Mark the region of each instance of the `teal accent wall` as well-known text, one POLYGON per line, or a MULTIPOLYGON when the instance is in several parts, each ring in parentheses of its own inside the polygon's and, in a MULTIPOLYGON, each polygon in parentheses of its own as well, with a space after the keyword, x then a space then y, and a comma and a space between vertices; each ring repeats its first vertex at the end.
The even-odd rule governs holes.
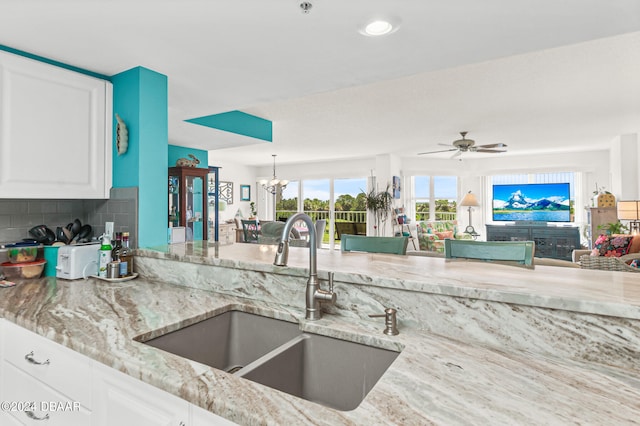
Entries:
POLYGON ((16 49, 0 44, 0 50, 32 59, 66 69, 101 79, 105 80, 110 81, 110 77, 91 71, 84 69, 60 62, 44 57, 20 50, 16 49))
POLYGON ((168 148, 168 167, 173 167, 176 165, 176 161, 180 158, 192 159, 187 155, 191 154, 195 156, 200 162, 197 166, 199 168, 208 168, 208 151, 204 150, 190 148, 181 146, 169 145, 168 148))
POLYGON ((129 135, 128 151, 124 155, 117 156, 115 144, 115 116, 113 120, 114 129, 113 188, 137 186, 139 199, 138 212, 138 247, 150 247, 166 244, 168 219, 168 199, 167 195, 168 175, 167 165, 168 159, 168 100, 167 77, 154 71, 141 67, 137 67, 112 76, 114 98, 113 103, 114 114, 118 113, 127 126, 129 135))
POLYGON ((267 141, 272 143, 273 137, 272 122, 266 119, 242 112, 237 110, 228 112, 206 116, 185 120, 185 121, 196 124, 221 130, 267 141))
POLYGON ((140 111, 141 107, 140 90, 140 74, 137 68, 112 76, 113 92, 113 114, 112 118, 113 134, 112 154, 113 164, 112 187, 117 188, 139 186, 140 142, 140 111), (126 153, 118 156, 116 142, 116 127, 117 123, 115 117, 116 112, 121 118, 127 127, 128 133, 128 148, 126 153))

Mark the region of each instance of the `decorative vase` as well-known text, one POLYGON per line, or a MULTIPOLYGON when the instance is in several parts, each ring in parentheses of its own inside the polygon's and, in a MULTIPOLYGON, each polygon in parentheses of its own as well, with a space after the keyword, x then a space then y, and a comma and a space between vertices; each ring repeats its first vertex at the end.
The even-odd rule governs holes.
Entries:
POLYGON ((616 205, 616 200, 614 195, 610 193, 600 193, 597 197, 597 201, 596 206, 599 208, 615 207, 616 205))

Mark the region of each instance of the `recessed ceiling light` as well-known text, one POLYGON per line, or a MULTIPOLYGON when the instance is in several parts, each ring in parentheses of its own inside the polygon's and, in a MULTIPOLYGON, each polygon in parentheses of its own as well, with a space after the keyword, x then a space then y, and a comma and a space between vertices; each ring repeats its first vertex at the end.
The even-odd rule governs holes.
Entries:
POLYGON ((393 26, 389 22, 381 20, 376 20, 366 25, 364 32, 366 35, 373 36, 379 36, 384 35, 389 33, 393 30, 393 26))

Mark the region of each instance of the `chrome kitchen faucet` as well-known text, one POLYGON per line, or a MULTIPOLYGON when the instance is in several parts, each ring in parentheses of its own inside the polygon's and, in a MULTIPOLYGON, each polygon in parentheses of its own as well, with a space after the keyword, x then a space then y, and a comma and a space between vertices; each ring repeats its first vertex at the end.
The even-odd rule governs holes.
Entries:
POLYGON ((318 238, 315 226, 311 218, 307 215, 303 213, 296 213, 287 220, 283 229, 281 238, 274 261, 274 265, 279 266, 287 266, 289 247, 289 237, 294 223, 300 220, 306 223, 309 233, 309 260, 310 264, 309 269, 309 276, 306 288, 306 313, 305 318, 309 320, 316 320, 321 319, 322 315, 321 310, 321 303, 335 303, 336 299, 336 295, 333 290, 333 273, 329 273, 329 290, 324 290, 320 287, 320 283, 317 274, 317 250, 316 239, 318 238))

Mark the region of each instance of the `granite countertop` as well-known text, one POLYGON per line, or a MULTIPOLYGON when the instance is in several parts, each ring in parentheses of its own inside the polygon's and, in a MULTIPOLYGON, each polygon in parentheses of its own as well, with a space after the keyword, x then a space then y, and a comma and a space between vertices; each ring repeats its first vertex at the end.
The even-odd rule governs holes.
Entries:
MULTIPOLYGON (((400 336, 388 337, 380 333, 381 324, 327 315, 320 321, 304 321, 304 313, 294 308, 142 279, 116 284, 94 279, 71 281, 43 278, 0 290, 0 314, 6 319, 110 366, 183 398, 239 424, 556 424, 560 423, 621 424, 636 422, 640 415, 640 379, 618 369, 542 357, 524 352, 506 353, 443 338, 418 329, 402 328, 400 336), (135 341, 136 337, 172 330, 225 311, 231 308, 297 322, 303 330, 401 351, 400 355, 357 409, 345 412, 324 407, 197 363, 189 361, 135 341)), ((365 256, 345 256, 344 264, 332 255, 321 253, 320 264, 345 274, 356 264, 385 262, 382 258, 365 256)), ((194 256, 193 261, 216 262, 224 259, 194 254, 173 254, 169 257, 194 256)), ((438 267, 433 264, 434 274, 451 274, 453 263, 438 267)), ((290 257, 290 264, 303 268, 303 255, 290 257)), ((269 268, 269 264, 256 262, 254 268, 269 268)), ((237 247, 237 251, 270 249, 237 247)), ((554 274, 535 270, 550 277, 554 274)))
MULTIPOLYGON (((347 253, 320 249, 317 260, 319 276, 324 277, 331 271, 335 273, 335 280, 384 287, 399 288, 436 294, 486 300, 634 319, 640 319, 640 273, 630 273, 549 266, 537 266, 533 269, 500 264, 416 256, 401 256, 382 254, 347 253)), ((249 244, 222 244, 194 242, 187 244, 177 244, 139 251, 145 256, 195 263, 200 263, 273 273, 306 275, 309 265, 308 248, 290 247, 288 268, 273 266, 276 246, 249 244)))

